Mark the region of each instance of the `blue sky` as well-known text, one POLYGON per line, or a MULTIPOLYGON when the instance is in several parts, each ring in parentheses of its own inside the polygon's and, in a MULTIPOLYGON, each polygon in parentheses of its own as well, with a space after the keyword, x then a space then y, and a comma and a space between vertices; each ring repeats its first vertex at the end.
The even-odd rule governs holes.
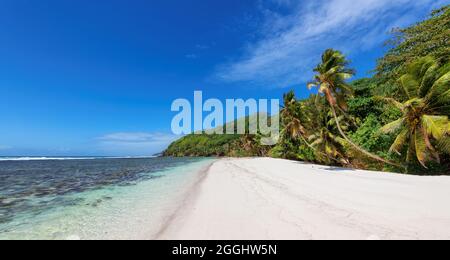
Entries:
POLYGON ((194 90, 203 90, 205 98, 280 98, 286 90, 295 89, 300 97, 309 96, 304 83, 312 76, 311 69, 318 61, 323 50, 330 47, 342 50, 349 56, 358 72, 358 77, 363 77, 374 67, 376 59, 384 54, 383 42, 389 37, 390 28, 409 25, 426 17, 432 9, 449 3, 449 0, 305 0, 301 1, 281 0, 253 1, 239 0, 217 1, 205 0, 179 1, 113 0, 0 0, 0 156, 25 155, 33 156, 42 155, 106 155, 111 156, 150 155, 160 151, 175 138, 170 132, 170 123, 174 113, 170 111, 172 100, 179 98, 192 98, 194 90))

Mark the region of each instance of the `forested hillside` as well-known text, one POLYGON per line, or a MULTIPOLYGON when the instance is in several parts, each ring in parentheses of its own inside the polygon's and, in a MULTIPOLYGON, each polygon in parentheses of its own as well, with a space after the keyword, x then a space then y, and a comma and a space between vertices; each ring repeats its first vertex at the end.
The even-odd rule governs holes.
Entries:
POLYGON ((390 49, 384 57, 379 60, 373 78, 351 80, 356 75, 350 63, 340 51, 332 49, 326 50, 314 71, 316 76, 308 85, 302 86, 284 95, 281 116, 282 129, 280 142, 274 147, 259 146, 259 136, 247 135, 242 136, 234 135, 190 135, 172 144, 164 154, 168 156, 259 156, 264 155, 331 165, 402 172, 416 174, 450 174, 450 124, 448 119, 450 109, 450 5, 433 12, 429 19, 408 28, 394 30, 392 39, 388 42, 390 49), (297 99, 295 93, 303 88, 316 88, 317 94, 303 100, 297 99))

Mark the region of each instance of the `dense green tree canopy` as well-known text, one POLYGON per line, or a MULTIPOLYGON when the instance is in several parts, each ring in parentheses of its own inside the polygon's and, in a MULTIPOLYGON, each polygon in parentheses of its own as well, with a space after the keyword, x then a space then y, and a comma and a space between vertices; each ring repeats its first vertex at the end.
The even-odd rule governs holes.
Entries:
POLYGON ((424 57, 429 55, 435 57, 441 63, 447 63, 450 58, 450 4, 433 12, 431 18, 407 28, 394 30, 394 38, 386 43, 392 47, 385 56, 378 61, 377 72, 380 77, 387 81, 393 80, 403 73, 406 65, 418 58, 424 57))
POLYGON ((297 100, 294 90, 283 95, 283 103, 280 114, 281 131, 279 144, 269 147, 260 145, 260 135, 189 135, 172 144, 164 154, 171 156, 268 156, 319 163, 329 165, 392 171, 400 171, 405 164, 409 173, 426 174, 450 174, 450 74, 450 5, 433 12, 430 18, 411 27, 396 30, 395 38, 391 41, 392 47, 378 63, 376 76, 349 82, 354 73, 346 58, 341 52, 331 49, 325 51, 320 62, 314 70, 315 78, 307 87, 318 86, 318 93, 303 100, 297 100))

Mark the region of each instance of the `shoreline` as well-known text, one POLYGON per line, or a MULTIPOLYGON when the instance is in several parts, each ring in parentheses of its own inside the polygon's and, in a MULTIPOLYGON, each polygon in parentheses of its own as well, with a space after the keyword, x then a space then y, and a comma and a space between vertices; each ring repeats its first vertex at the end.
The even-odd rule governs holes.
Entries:
POLYGON ((176 209, 163 223, 159 231, 153 236, 152 240, 159 240, 162 235, 167 231, 180 215, 184 212, 187 207, 195 202, 195 197, 198 193, 199 187, 203 182, 208 175, 210 168, 214 165, 214 161, 207 166, 203 168, 198 171, 198 179, 192 184, 190 189, 186 192, 186 197, 176 209))
POLYGON ((379 172, 373 172, 316 165, 278 159, 262 158, 243 158, 237 159, 228 158, 215 161, 207 168, 187 196, 180 208, 171 216, 155 238, 159 240, 255 240, 318 239, 387 239, 450 239, 450 208, 445 206, 450 204, 450 177, 443 176, 435 177, 418 176, 379 172))
MULTIPOLYGON (((120 159, 116 159, 112 162, 100 160, 94 162, 90 160, 66 163, 61 161, 52 161, 40 162, 41 167, 46 167, 60 173, 55 175, 54 179, 46 188, 45 192, 54 192, 31 198, 26 194, 21 197, 22 193, 0 198, 0 205, 6 205, 0 209, 0 240, 31 240, 35 239, 62 240, 68 239, 81 240, 113 240, 118 239, 125 240, 148 239, 154 238, 168 218, 180 207, 186 196, 199 181, 201 171, 207 169, 215 160, 197 159, 193 160, 180 158, 175 160, 167 159, 148 159, 151 161, 128 161, 120 159), (76 188, 81 184, 77 181, 70 183, 58 190, 52 188, 71 179, 82 180, 83 176, 89 175, 99 178, 84 182, 83 189, 64 194, 60 192, 76 188), (48 202, 43 207, 39 207, 42 201, 48 202), (17 205, 26 205, 16 209, 17 205), (80 173, 74 176, 75 171, 80 173)), ((40 174, 34 174, 35 163, 22 163, 11 163, 19 165, 29 178, 30 182, 43 180, 40 174)), ((37 195, 40 190, 34 190, 24 182, 21 190, 34 191, 37 195)), ((4 176, 14 180, 14 174, 4 174, 4 176)), ((14 183, 20 183, 24 179, 19 178, 14 183)))

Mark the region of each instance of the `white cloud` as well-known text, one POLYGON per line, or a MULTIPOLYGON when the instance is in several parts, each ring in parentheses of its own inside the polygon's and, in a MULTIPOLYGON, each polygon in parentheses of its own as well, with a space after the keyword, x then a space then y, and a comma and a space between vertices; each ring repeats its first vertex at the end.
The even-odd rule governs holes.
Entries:
POLYGON ((332 47, 343 51, 351 56, 355 55, 362 51, 370 50, 376 47, 381 47, 383 42, 389 37, 388 33, 393 27, 406 26, 422 18, 434 7, 435 0, 315 0, 297 1, 297 6, 288 0, 271 0, 279 4, 290 5, 293 9, 292 13, 283 15, 263 6, 266 20, 260 29, 263 36, 259 41, 249 44, 243 56, 233 62, 220 66, 216 74, 218 78, 227 82, 247 81, 259 85, 265 84, 274 87, 282 87, 303 82, 310 79, 313 66, 319 61, 320 55, 325 49, 332 47))

